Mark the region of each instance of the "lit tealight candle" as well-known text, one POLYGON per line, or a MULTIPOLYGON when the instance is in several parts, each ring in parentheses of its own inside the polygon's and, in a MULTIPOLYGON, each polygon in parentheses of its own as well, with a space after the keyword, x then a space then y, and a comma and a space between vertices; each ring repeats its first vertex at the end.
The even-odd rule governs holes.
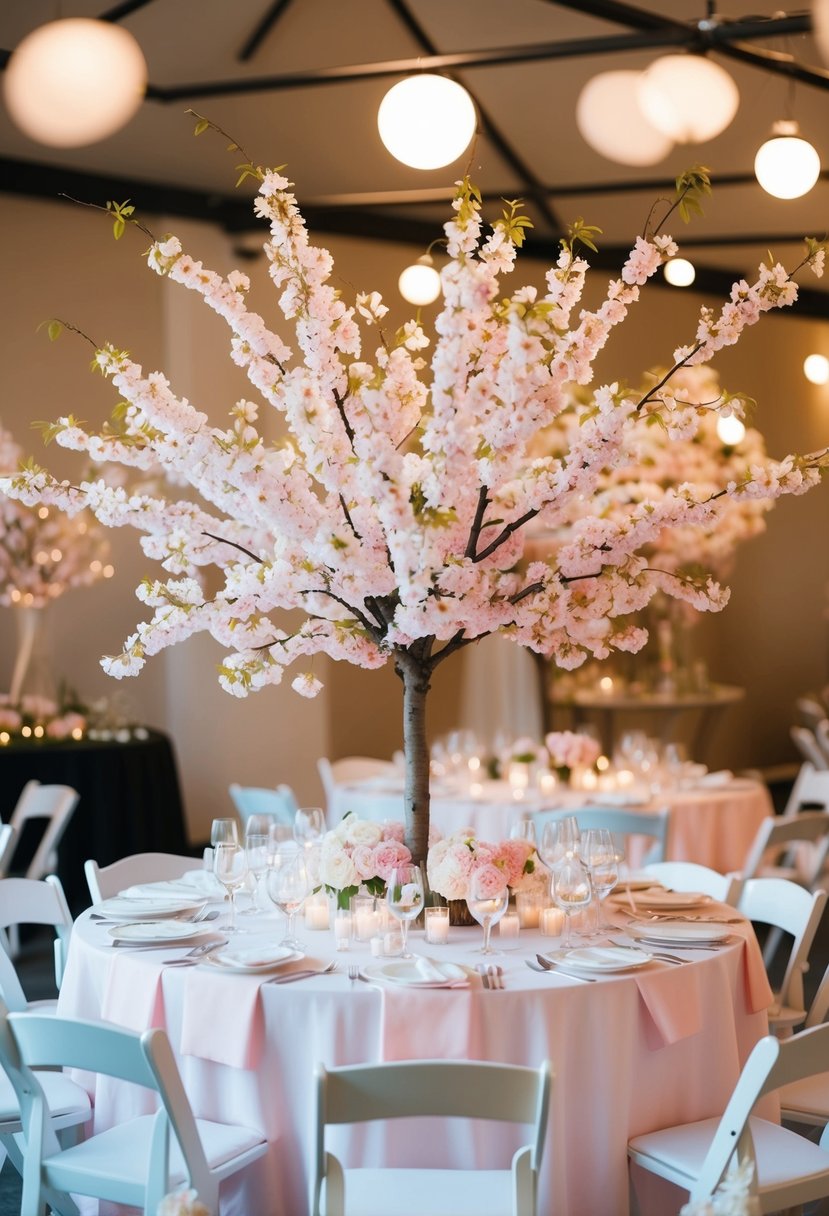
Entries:
POLYGON ((350 912, 344 909, 337 909, 333 926, 337 951, 344 951, 349 949, 349 944, 352 928, 352 920, 350 912))
POLYGON ((517 938, 519 935, 520 927, 519 916, 517 912, 506 912, 501 919, 499 923, 499 933, 502 938, 517 938))
POLYGON ((329 926, 329 909, 327 897, 318 894, 312 896, 306 901, 304 909, 304 921, 307 928, 313 930, 327 930, 329 926))
POLYGON ((445 907, 427 907, 425 911, 425 940, 431 944, 447 944, 449 935, 449 909, 445 907))
POLYGON ((564 927, 564 912, 557 908, 552 907, 543 909, 542 908, 540 920, 540 930, 543 935, 548 936, 556 937, 562 934, 564 927))
POLYGON ((613 679, 609 676, 604 676, 599 680, 599 685, 601 693, 608 696, 612 695, 614 688, 614 684, 613 679))
POLYGON ((3 730, 0 734, 0 745, 5 746, 9 744, 10 740, 10 734, 3 730))

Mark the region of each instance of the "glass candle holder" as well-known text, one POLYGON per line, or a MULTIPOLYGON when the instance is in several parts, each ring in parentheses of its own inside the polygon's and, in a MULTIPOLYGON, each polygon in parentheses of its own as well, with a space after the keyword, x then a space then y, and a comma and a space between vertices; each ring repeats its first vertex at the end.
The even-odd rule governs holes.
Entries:
POLYGON ((565 914, 560 909, 553 907, 546 907, 541 910, 539 922, 540 933, 545 936, 558 937, 563 933, 564 928, 565 914))
POLYGON ((431 944, 447 944, 449 935, 449 907, 428 907, 424 910, 425 920, 425 940, 431 944))
POLYGON ((350 910, 352 921, 352 938, 358 942, 369 942, 379 929, 379 918, 376 908, 376 902, 374 896, 363 894, 358 894, 351 897, 350 904, 350 910))
POLYGON ((350 911, 345 909, 337 908, 335 913, 333 925, 336 947, 337 951, 348 951, 352 929, 352 919, 350 911))

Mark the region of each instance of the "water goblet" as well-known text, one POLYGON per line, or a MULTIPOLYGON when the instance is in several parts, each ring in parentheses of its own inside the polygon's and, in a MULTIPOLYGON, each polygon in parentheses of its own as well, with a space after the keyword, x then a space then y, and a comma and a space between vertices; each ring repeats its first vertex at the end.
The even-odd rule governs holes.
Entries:
POLYGON ((295 841, 301 845, 310 845, 321 839, 326 829, 324 812, 321 808, 311 807, 298 808, 295 814, 293 832, 295 841))
POLYGON ((502 918, 507 908, 509 899, 509 889, 501 873, 491 866, 483 866, 471 874, 466 900, 467 906, 472 916, 483 927, 483 942, 479 952, 485 955, 499 953, 492 948, 490 941, 492 926, 502 918))
POLYGON ((408 930, 410 922, 418 916, 424 905, 423 877, 419 867, 411 864, 403 864, 392 870, 387 883, 386 900, 389 912, 400 922, 402 942, 402 957, 407 959, 413 957, 408 949, 408 930))
POLYGON ((230 902, 230 920, 224 931, 229 933, 237 932, 236 917, 236 892, 245 882, 247 875, 247 864, 244 851, 238 844, 230 842, 219 842, 214 846, 213 863, 214 874, 225 889, 230 902))
POLYGON ((549 821, 544 827, 538 852, 545 864, 552 869, 567 860, 579 857, 580 833, 577 820, 572 815, 562 819, 549 821))
POLYGON ((304 949, 304 944, 296 938, 294 930, 295 917, 302 907, 311 891, 311 883, 303 854, 297 852, 291 853, 286 852, 281 855, 280 863, 269 870, 266 881, 268 895, 276 906, 287 918, 286 932, 280 944, 291 949, 304 949))
POLYGON ((216 818, 212 819, 210 842, 213 847, 221 843, 232 843, 238 845, 239 841, 238 826, 235 818, 216 818))
POLYGON ((245 822, 245 837, 253 835, 259 836, 263 835, 268 836, 270 831, 271 825, 276 821, 274 816, 269 814, 256 813, 248 816, 245 822))
POLYGON ((555 904, 565 914, 565 929, 562 942, 562 949, 570 949, 572 945, 572 934, 571 917, 573 912, 587 907, 591 899, 591 884, 587 870, 577 857, 572 856, 564 860, 553 870, 552 881, 552 894, 555 904))
POLYGON ((536 833, 535 824, 532 820, 524 819, 512 824, 508 838, 524 840, 535 846, 536 844, 536 833))
POLYGON ((254 884, 251 899, 251 907, 244 910, 243 915, 252 915, 258 913, 259 909, 258 899, 262 878, 268 867, 269 857, 269 835, 247 832, 245 842, 245 853, 248 871, 253 876, 254 884))
POLYGON ((594 894, 597 899, 597 933, 607 932, 614 927, 606 920, 603 901, 618 883, 619 875, 619 865, 612 833, 606 829, 591 829, 586 831, 582 839, 581 858, 589 873, 594 894))

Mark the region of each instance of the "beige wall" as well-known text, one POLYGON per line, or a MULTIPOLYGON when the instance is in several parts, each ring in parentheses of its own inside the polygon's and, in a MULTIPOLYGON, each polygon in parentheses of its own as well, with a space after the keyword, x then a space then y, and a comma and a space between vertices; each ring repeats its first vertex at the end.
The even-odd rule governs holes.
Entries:
MULTIPOLYGON (((140 256, 146 239, 132 232, 115 246, 102 216, 73 206, 0 196, 0 222, 6 313, 1 331, 3 380, 1 417, 21 442, 37 451, 39 438, 28 433, 29 422, 71 411, 85 420, 100 421, 113 405, 112 389, 88 371, 87 349, 68 335, 53 345, 35 331, 41 321, 57 314, 75 322, 98 342, 109 340, 127 348, 140 363, 165 370, 175 388, 218 421, 237 397, 254 394, 227 356, 227 330, 190 294, 149 273, 140 256)), ((212 815, 226 808, 229 781, 294 784, 303 802, 321 797, 313 762, 319 753, 388 755, 400 742, 400 684, 390 669, 367 673, 340 663, 317 666, 327 690, 313 703, 296 697, 286 685, 241 702, 220 693, 213 670, 221 652, 209 639, 198 638, 150 662, 140 678, 115 685, 99 672, 97 657, 118 647, 143 613, 131 591, 148 568, 133 534, 112 533, 118 575, 109 583, 67 595, 56 607, 54 627, 56 666, 88 699, 106 694, 128 698, 134 716, 171 731, 178 750, 192 837, 201 838, 212 815)), ((768 534, 742 549, 733 581, 733 603, 719 618, 705 621, 695 642, 715 677, 746 686, 747 701, 729 712, 712 760, 733 765, 778 763, 794 756, 787 735, 794 697, 827 681, 828 489, 826 485, 801 500, 787 500, 771 514, 768 534)), ((799 369, 807 352, 829 348, 827 325, 773 315, 717 361, 724 385, 759 398, 757 422, 774 454, 815 449, 829 441, 829 391, 808 386, 799 369)), ((693 334, 699 297, 653 290, 600 356, 600 378, 637 380, 645 367, 670 360, 671 350, 693 334)), ((391 324, 405 320, 403 305, 397 306, 396 276, 412 257, 412 250, 344 238, 322 239, 332 249, 344 290, 379 289, 392 306, 391 324)), ((221 271, 237 262, 229 241, 211 226, 148 218, 152 228, 177 230, 192 254, 221 271)), ((463 662, 457 658, 438 670, 431 700, 430 731, 434 736, 458 721, 463 662)), ((276 305, 261 261, 244 266, 254 279, 253 304, 276 326, 276 305)), ((7 684, 14 652, 12 612, 0 615, 0 686, 7 684)), ((78 469, 69 455, 52 447, 43 461, 60 472, 78 469)), ((540 268, 532 267, 514 279, 541 282, 540 268)))

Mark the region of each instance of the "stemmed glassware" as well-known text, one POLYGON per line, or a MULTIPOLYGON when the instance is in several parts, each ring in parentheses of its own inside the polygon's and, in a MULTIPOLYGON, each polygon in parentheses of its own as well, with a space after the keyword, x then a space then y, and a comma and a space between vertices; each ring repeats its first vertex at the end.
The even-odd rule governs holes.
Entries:
POLYGON ((565 913, 565 930, 561 944, 563 949, 570 949, 572 945, 571 917, 573 912, 588 907, 592 894, 590 877, 585 867, 576 856, 569 856, 554 868, 552 878, 552 896, 557 907, 565 913))
POLYGON ((312 845, 321 839, 326 829, 324 812, 321 808, 311 807, 304 807, 297 810, 295 814, 293 832, 294 838, 299 845, 307 846, 312 845))
POLYGON ((597 932, 602 933, 612 928, 605 918, 603 901, 618 883, 619 875, 619 865, 615 843, 611 832, 606 829, 588 829, 582 838, 580 856, 589 873, 593 891, 597 899, 597 932))
POLYGON ((514 823, 510 829, 509 836, 510 839, 522 839, 533 845, 536 845, 536 834, 535 823, 531 820, 524 819, 514 823))
POLYGON ((551 870, 568 859, 578 858, 581 838, 577 820, 573 815, 560 819, 547 822, 544 827, 538 853, 551 870))
POLYGON ((494 876, 490 867, 482 867, 471 873, 466 901, 469 911, 474 918, 483 928, 483 943, 479 952, 486 955, 498 953, 491 947, 490 940, 492 926, 499 921, 505 913, 509 900, 509 890, 505 880, 501 886, 494 885, 494 876))
POLYGON ((423 877, 419 867, 411 864, 403 864, 392 870, 387 883, 386 900, 389 912, 400 922, 402 941, 402 957, 407 959, 413 957, 408 949, 408 930, 410 922, 419 915, 424 905, 423 877))
POLYGON ((294 949, 304 949, 304 944, 295 937, 294 926, 296 914, 302 907, 311 891, 311 882, 303 853, 284 851, 274 859, 276 864, 267 872, 267 890, 270 898, 287 918, 286 931, 280 945, 294 949))
POLYGON ((220 841, 214 845, 213 864, 214 874, 225 889, 230 901, 230 920, 224 931, 230 933, 237 931, 235 893, 244 883, 247 876, 247 864, 244 850, 237 843, 220 841))
POLYGON ((254 881, 253 890, 251 894, 251 907, 245 910, 244 914, 253 915, 259 911, 258 899, 262 878, 268 867, 269 859, 269 834, 252 833, 248 832, 245 839, 245 853, 248 871, 252 876, 254 881))
POLYGON ((214 848, 220 843, 231 843, 239 845, 239 836, 237 822, 235 818, 214 818, 212 821, 210 843, 214 848))

